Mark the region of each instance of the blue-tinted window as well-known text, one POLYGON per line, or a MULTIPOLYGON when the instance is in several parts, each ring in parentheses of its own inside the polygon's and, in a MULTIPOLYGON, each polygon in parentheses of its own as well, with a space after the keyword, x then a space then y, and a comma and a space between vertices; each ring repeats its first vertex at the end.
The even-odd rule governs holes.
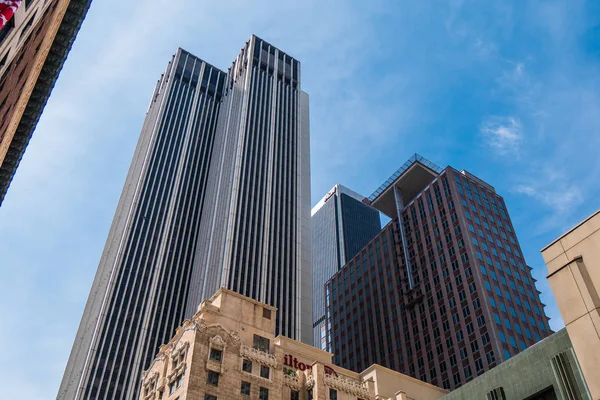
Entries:
POLYGON ((496 307, 496 304, 494 298, 490 296, 489 299, 490 304, 492 307, 496 307))
POLYGON ((506 317, 504 320, 504 324, 508 329, 512 330, 512 328, 510 322, 506 317))
POLYGON ((506 308, 503 302, 499 302, 499 308, 502 310, 500 311, 507 312, 506 308))
POLYGON ((500 317, 496 314, 494 312, 493 317, 494 319, 497 324, 501 325, 501 321, 500 317))
POLYGON ((515 323, 514 326, 515 330, 518 334, 522 334, 522 331, 520 325, 515 323))
POLYGON ((506 361, 507 360, 511 358, 511 355, 509 351, 505 349, 503 350, 506 361))
POLYGON ((514 347, 517 348, 517 343, 514 337, 510 336, 509 339, 510 344, 514 347))
POLYGON ((545 325, 542 321, 538 321, 538 325, 541 331, 542 330, 544 333, 546 330, 545 325))
POLYGON ((520 344, 520 348, 521 350, 525 350, 527 348, 526 345, 524 341, 520 341, 519 344, 520 344))
POLYGON ((522 304, 518 296, 514 296, 516 297, 514 298, 517 305, 521 306, 522 304))
POLYGON ((487 275, 487 273, 485 268, 482 264, 480 267, 481 272, 483 275, 487 275))
POLYGON ((501 342, 506 343, 507 343, 505 335, 502 331, 498 331, 499 338, 501 342))
POLYGON ((490 291, 492 290, 491 287, 490 283, 488 281, 484 281, 484 285, 486 289, 490 291))
POLYGON ((527 337, 530 339, 532 339, 532 335, 530 330, 526 328, 525 330, 526 336, 527 337))
POLYGON ((495 291, 498 296, 501 297, 502 297, 502 293, 499 287, 498 286, 494 286, 495 291))
POLYGON ((516 318, 517 316, 515 309, 512 306, 508 309, 510 310, 510 314, 514 317, 516 318))

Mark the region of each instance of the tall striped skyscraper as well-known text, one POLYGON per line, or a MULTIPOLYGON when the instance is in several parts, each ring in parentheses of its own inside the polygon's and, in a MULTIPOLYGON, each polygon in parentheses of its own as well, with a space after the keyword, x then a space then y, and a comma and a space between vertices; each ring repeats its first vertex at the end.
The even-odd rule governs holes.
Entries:
POLYGON ((311 308, 310 189, 308 95, 300 90, 300 62, 253 35, 226 73, 179 49, 156 86, 107 241, 58 394, 58 399, 136 399, 141 373, 155 356, 160 345, 167 342, 184 319, 193 315, 199 303, 222 286, 279 308, 276 324, 277 332, 312 344, 311 308))

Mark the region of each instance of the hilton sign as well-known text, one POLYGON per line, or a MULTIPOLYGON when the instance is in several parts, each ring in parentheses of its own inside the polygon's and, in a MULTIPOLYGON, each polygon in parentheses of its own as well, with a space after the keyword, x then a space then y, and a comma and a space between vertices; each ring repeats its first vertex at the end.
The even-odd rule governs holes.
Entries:
MULTIPOLYGON (((297 358, 295 356, 289 355, 285 355, 284 358, 284 365, 303 371, 307 370, 308 369, 312 367, 308 364, 301 362, 299 362, 297 358)), ((324 366, 326 376, 327 375, 332 375, 337 376, 337 374, 332 368, 328 366, 324 366)))

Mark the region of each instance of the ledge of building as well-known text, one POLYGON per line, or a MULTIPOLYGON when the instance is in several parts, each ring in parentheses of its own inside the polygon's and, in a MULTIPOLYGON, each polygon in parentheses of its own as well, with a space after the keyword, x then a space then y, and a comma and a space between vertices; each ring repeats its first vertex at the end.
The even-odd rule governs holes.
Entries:
POLYGON ((49 52, 25 109, 3 163, 0 167, 0 206, 2 202, 26 148, 31 138, 57 79, 92 1, 90 0, 71 0, 49 52))

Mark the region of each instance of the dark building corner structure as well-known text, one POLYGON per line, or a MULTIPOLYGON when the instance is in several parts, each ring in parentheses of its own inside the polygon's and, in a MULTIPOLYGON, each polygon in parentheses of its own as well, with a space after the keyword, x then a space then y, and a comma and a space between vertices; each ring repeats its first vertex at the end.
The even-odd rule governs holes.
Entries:
MULTIPOLYGON (((20 120, 3 162, 0 166, 0 206, 4 198, 21 159, 34 131, 69 52, 91 4, 91 0, 70 0, 65 14, 44 63, 31 95, 27 102, 20 120)), ((8 74, 0 79, 0 87, 8 78, 8 74)))
POLYGON ((339 184, 334 186, 311 210, 312 235, 313 295, 313 314, 314 346, 326 350, 325 303, 325 283, 351 259, 372 239, 381 231, 381 223, 379 211, 368 205, 365 197, 339 184))

